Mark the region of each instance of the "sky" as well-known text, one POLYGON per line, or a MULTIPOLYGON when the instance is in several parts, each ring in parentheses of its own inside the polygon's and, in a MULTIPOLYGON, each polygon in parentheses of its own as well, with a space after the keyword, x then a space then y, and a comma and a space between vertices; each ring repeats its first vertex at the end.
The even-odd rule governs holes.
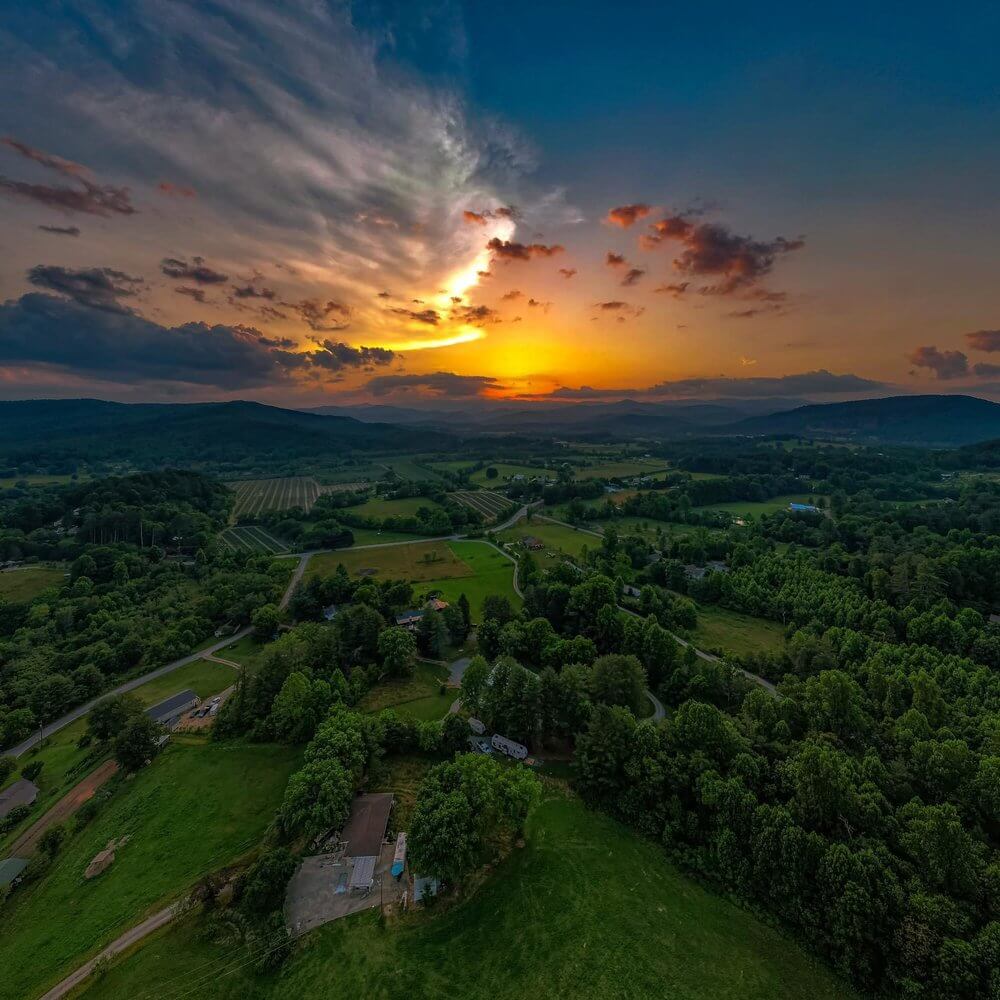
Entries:
POLYGON ((987 4, 770 5, 561 2, 253 0, 4 3, 0 47, 0 398, 91 396, 129 401, 249 398, 291 407, 371 402, 429 406, 482 400, 557 401, 770 398, 824 401, 908 392, 965 392, 1000 400, 1000 62, 994 57, 1000 9, 987 4))

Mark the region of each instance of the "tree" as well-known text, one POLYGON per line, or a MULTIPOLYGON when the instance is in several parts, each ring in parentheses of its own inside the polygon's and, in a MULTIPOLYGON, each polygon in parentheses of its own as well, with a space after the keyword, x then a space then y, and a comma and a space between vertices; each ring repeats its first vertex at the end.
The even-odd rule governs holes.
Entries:
POLYGON ((503 767, 491 758, 482 755, 463 754, 430 770, 421 785, 411 820, 408 846, 412 869, 454 885, 486 860, 489 851, 498 849, 507 838, 520 835, 529 811, 540 795, 540 783, 528 769, 503 767))
POLYGON ((251 623, 255 632, 258 636, 271 638, 277 631, 281 618, 281 612, 275 604, 264 604, 255 610, 251 616, 251 623))
POLYGON ((398 626, 393 626, 381 632, 378 639, 378 654, 382 661, 382 665, 387 674, 394 677, 403 677, 412 675, 414 669, 417 652, 417 643, 413 635, 408 629, 398 626))
POLYGON ((474 713, 479 711, 480 701, 490 675, 491 669, 486 659, 482 656, 474 656, 462 675, 460 688, 461 694, 461 701, 467 710, 474 713))
POLYGON ((44 761, 36 760, 29 763, 20 771, 23 778, 29 781, 34 781, 40 774, 44 767, 44 761))
POLYGON ((492 466, 488 466, 485 470, 485 475, 488 480, 495 480, 499 474, 497 468, 492 466))
POLYGON ((88 731, 97 741, 106 742, 123 730, 129 719, 143 712, 143 706, 134 696, 126 694, 102 700, 95 705, 88 715, 88 731))
POLYGON ((66 831, 64 826, 59 823, 48 828, 41 836, 38 842, 39 849, 51 859, 55 857, 59 852, 66 837, 66 831))
POLYGON ((163 728, 144 712, 129 717, 122 729, 114 738, 113 747, 115 757, 124 772, 135 772, 141 768, 154 756, 163 728))
POLYGON ((277 815, 278 828, 287 840, 303 833, 310 837, 342 826, 347 817, 354 792, 354 778, 341 762, 332 756, 307 762, 303 768, 290 777, 282 804, 277 815))
POLYGON ((433 659, 439 659, 443 654, 447 639, 447 631, 440 614, 429 607, 425 612, 417 625, 416 636, 416 644, 423 655, 433 659))
POLYGON ((2 756, 0 759, 0 786, 4 783, 16 769, 16 758, 9 756, 2 756))
POLYGON ((490 620, 495 620, 502 626, 513 620, 515 616, 509 600, 506 596, 494 594, 488 594, 483 601, 481 617, 483 621, 490 620))
POLYGON ((472 624, 470 604, 464 592, 462 592, 457 600, 456 605, 461 614, 465 629, 465 634, 468 634, 472 624))
POLYGON ((285 848, 279 847, 267 851, 250 866, 238 882, 237 895, 240 907, 251 915, 263 916, 282 908, 287 886, 298 865, 298 859, 285 848))
POLYGON ((642 711, 645 701, 646 676, 644 668, 636 657, 617 654, 610 654, 598 658, 593 665, 591 679, 591 696, 595 702, 610 705, 619 705, 627 708, 637 715, 642 711))

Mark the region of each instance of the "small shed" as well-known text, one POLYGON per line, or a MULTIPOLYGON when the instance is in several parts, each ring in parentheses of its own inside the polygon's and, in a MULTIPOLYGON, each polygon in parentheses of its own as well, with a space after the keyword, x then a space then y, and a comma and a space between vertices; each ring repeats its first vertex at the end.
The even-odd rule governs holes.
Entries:
POLYGON ((424 616, 424 611, 412 609, 404 612, 396 617, 395 621, 397 625, 411 630, 415 629, 424 616))
POLYGON ((790 502, 788 508, 790 512, 797 513, 819 513, 821 509, 814 505, 795 502, 790 502))
POLYGON ((21 879, 24 871, 28 865, 28 861, 24 859, 13 857, 0 861, 0 888, 16 885, 21 879))
POLYGON ((20 779, 9 786, 0 793, 0 819, 5 817, 18 807, 31 805, 36 801, 39 790, 34 783, 26 779, 20 779))
POLYGON ((523 538, 522 543, 526 549, 534 551, 540 550, 544 548, 544 542, 536 536, 528 535, 523 538))
POLYGON ((414 879, 413 898, 414 903, 419 903, 428 897, 436 896, 440 888, 440 880, 430 877, 417 877, 414 879))

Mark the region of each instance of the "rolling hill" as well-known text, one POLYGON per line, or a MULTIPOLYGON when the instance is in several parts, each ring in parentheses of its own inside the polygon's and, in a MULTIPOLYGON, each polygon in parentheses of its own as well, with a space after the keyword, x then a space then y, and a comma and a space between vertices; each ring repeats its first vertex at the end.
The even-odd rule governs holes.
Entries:
POLYGON ((961 395, 914 395, 801 406, 787 411, 749 418, 719 429, 721 433, 756 435, 791 435, 810 437, 851 439, 863 444, 876 442, 941 447, 972 444, 1000 437, 1000 404, 976 397, 961 395))

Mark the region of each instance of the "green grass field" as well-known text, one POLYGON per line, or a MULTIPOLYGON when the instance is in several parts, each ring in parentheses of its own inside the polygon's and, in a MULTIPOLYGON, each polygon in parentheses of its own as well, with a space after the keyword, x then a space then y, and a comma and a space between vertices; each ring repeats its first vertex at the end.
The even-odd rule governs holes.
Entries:
POLYGON ((0 478, 0 489, 10 488, 21 482, 25 482, 32 486, 53 485, 58 484, 62 485, 74 482, 84 482, 89 480, 90 476, 85 473, 81 473, 75 478, 70 474, 30 474, 26 475, 0 478))
MULTIPOLYGON (((555 471, 539 467, 503 462, 487 462, 483 468, 478 470, 470 476, 471 481, 478 484, 492 489, 503 487, 514 475, 522 475, 526 478, 538 477, 555 479, 556 475, 555 471), (486 471, 487 467, 496 468, 498 475, 493 479, 488 478, 486 471)), ((448 471, 455 472, 472 467, 477 461, 471 460, 460 461, 434 462, 433 467, 448 471)))
POLYGON ((365 575, 381 578, 407 579, 413 581, 437 580, 451 577, 472 575, 472 570, 459 559, 445 541, 393 545, 387 547, 356 550, 347 549, 317 554, 312 557, 306 569, 305 579, 334 572, 338 564, 343 563, 352 577, 365 575))
POLYGON ((609 461, 577 468, 575 474, 576 480, 592 478, 631 478, 637 476, 649 476, 655 478, 662 478, 666 471, 666 463, 660 459, 641 459, 609 461))
POLYGON ((488 995, 493 1000, 564 1000, 581 996, 593 1000, 663 998, 686 1000, 848 1000, 855 995, 787 937, 678 873, 655 844, 643 840, 605 816, 585 810, 579 802, 552 790, 529 820, 525 848, 515 851, 472 896, 445 909, 416 914, 381 930, 374 912, 335 922, 310 934, 279 974, 261 978, 236 961, 231 950, 206 942, 196 916, 169 930, 111 969, 84 994, 90 1000, 133 1000, 138 997, 178 998, 189 995, 234 1000, 445 998, 455 1000, 488 995))
POLYGON ((420 540, 419 536, 405 533, 363 528, 350 528, 354 539, 353 547, 399 542, 411 542, 420 540))
POLYGON ((439 504, 426 497, 413 497, 394 499, 376 498, 369 499, 365 503, 350 507, 344 510, 363 517, 382 519, 397 516, 414 516, 421 507, 433 510, 441 509, 439 504))
POLYGON ((543 567, 549 559, 549 553, 556 552, 575 558, 579 558, 584 547, 592 549, 600 547, 601 539, 585 532, 559 524, 548 523, 536 518, 529 522, 522 521, 498 535, 502 541, 520 543, 526 536, 534 536, 544 543, 545 549, 532 553, 543 567))
POLYGON ((45 877, 12 896, 0 914, 0 955, 5 973, 0 978, 0 997, 15 1000, 38 995, 141 918, 183 894, 202 874, 226 865, 256 846, 280 801, 289 775, 299 763, 299 751, 283 746, 216 744, 176 737, 154 763, 120 788, 92 822, 68 842, 45 877), (82 877, 88 862, 112 839, 128 838, 109 870, 89 881, 82 877))
POLYGON ((417 602, 432 592, 438 592, 443 599, 451 603, 457 600, 460 594, 464 593, 469 601, 473 621, 479 622, 484 598, 491 594, 506 596, 515 609, 519 609, 522 603, 513 586, 514 563, 488 543, 477 541, 458 541, 446 543, 452 552, 468 567, 472 575, 467 577, 434 580, 414 587, 417 602))
POLYGON ((779 624, 716 606, 699 606, 697 610, 698 626, 694 634, 695 644, 701 648, 739 655, 764 652, 779 653, 785 646, 784 630, 779 624))
POLYGON ((362 700, 359 707, 364 711, 373 713, 391 707, 400 714, 420 719, 442 719, 457 695, 454 689, 441 695, 440 687, 448 679, 449 671, 447 667, 424 661, 418 661, 412 677, 389 680, 372 689, 362 700))
POLYGON ((260 665, 264 653, 268 644, 262 643, 252 635, 248 635, 219 650, 216 655, 223 659, 230 660, 241 665, 250 673, 254 673, 260 665))
POLYGON ((419 459, 409 458, 401 458, 397 459, 390 459, 385 462, 400 478, 415 481, 437 481, 441 478, 436 475, 432 466, 423 464, 419 459))
POLYGON ((757 517, 787 509, 790 502, 809 503, 815 503, 816 497, 801 495, 783 495, 762 502, 740 501, 700 506, 692 509, 701 510, 725 511, 737 516, 752 516, 757 517))
POLYGON ((30 601, 49 588, 60 586, 68 580, 65 570, 58 568, 34 566, 28 568, 8 570, 0 573, 0 599, 15 603, 30 601))

